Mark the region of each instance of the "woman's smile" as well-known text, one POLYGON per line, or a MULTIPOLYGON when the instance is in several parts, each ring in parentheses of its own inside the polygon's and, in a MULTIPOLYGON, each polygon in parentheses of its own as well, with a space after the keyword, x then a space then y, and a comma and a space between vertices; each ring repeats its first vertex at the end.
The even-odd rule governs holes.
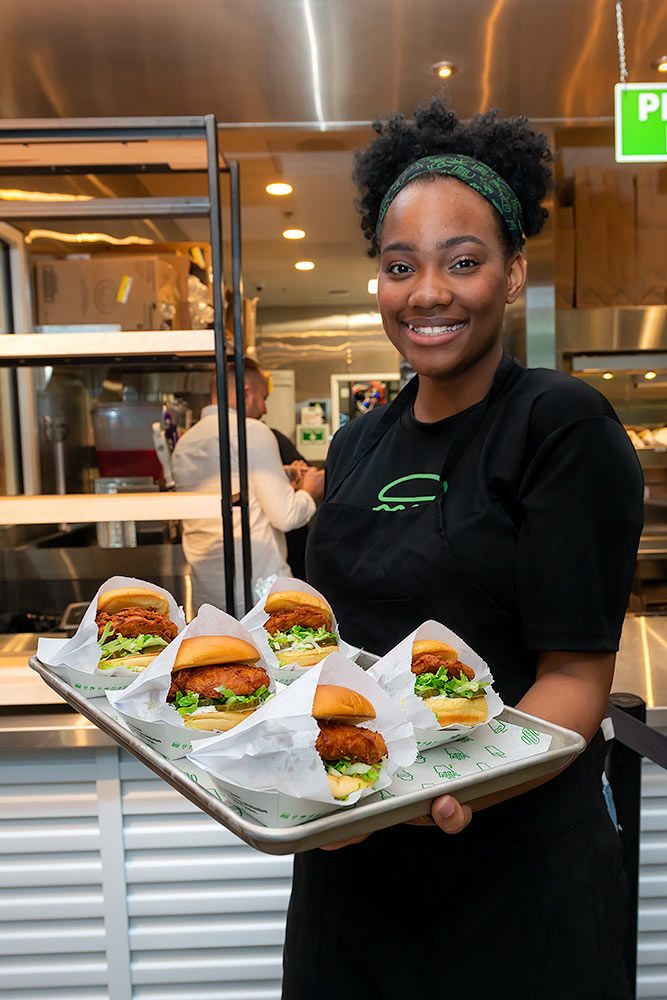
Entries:
POLYGON ((427 319, 414 319, 403 321, 402 325, 406 328, 408 336, 414 344, 426 344, 430 346, 435 346, 452 341, 469 323, 466 319, 457 320, 435 317, 427 319))

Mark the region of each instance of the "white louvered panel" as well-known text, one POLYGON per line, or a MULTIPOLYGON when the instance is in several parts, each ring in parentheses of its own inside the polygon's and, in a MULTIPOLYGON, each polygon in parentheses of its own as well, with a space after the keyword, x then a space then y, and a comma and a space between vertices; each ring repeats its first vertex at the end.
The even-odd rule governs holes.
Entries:
POLYGON ((271 880, 254 879, 248 882, 231 882, 208 881, 201 883, 180 883, 172 886, 144 885, 139 884, 131 887, 128 893, 128 912, 131 917, 148 916, 167 912, 184 914, 219 914, 252 912, 256 913, 286 911, 289 900, 291 879, 286 878, 271 880))
POLYGON ((186 844, 195 844, 199 847, 237 846, 241 843, 237 837, 205 814, 198 810, 192 813, 174 814, 169 812, 161 815, 134 815, 126 817, 124 825, 125 844, 127 849, 138 849, 153 848, 158 837, 162 848, 178 848, 186 844))
MULTIPOLYGON (((187 988, 187 1000, 280 1000, 281 994, 280 986, 273 986, 261 983, 245 982, 241 984, 206 985, 190 984, 187 988)), ((184 1000, 184 992, 182 987, 157 986, 137 987, 134 992, 134 1000, 184 1000)))
POLYGON ((141 814, 188 813, 196 814, 200 812, 195 805, 186 799, 168 785, 155 778, 150 778, 143 780, 123 781, 123 810, 125 815, 141 814))
POLYGON ((75 889, 42 886, 38 889, 6 890, 0 889, 0 921, 43 920, 60 920, 75 915, 80 918, 95 918, 103 916, 103 898, 100 886, 85 886, 75 889))
POLYGON ((173 951, 167 954, 160 952, 149 952, 133 956, 132 965, 133 983, 138 986, 144 984, 182 984, 187 987, 191 983, 209 983, 213 985, 222 983, 269 980, 280 981, 282 970, 282 948, 264 949, 249 947, 245 949, 215 950, 196 949, 173 951))
POLYGON ((232 879, 237 880, 272 877, 289 875, 291 871, 291 859, 262 854, 249 847, 198 848, 196 844, 185 846, 180 850, 159 850, 157 837, 155 848, 150 851, 128 851, 126 858, 127 884, 139 882, 159 882, 166 883, 182 881, 208 880, 214 877, 218 880, 232 879))
MULTIPOLYGON (((655 967, 645 966, 638 969, 637 984, 637 997, 643 1000, 664 1000, 667 995, 665 988, 665 978, 664 969, 660 966, 655 967)), ((190 1000, 191 994, 187 999, 190 1000)))
POLYGON ((100 833, 96 817, 61 817, 56 820, 36 818, 31 820, 3 820, 0 826, 0 853, 33 853, 46 847, 53 852, 98 850, 100 833))
POLYGON ((216 948, 220 949, 242 947, 251 944, 255 947, 282 945, 284 940, 284 914, 266 914, 234 914, 222 917, 209 915, 204 918, 196 919, 191 916, 184 917, 176 914, 159 918, 135 918, 130 923, 130 946, 133 952, 140 950, 173 950, 178 948, 199 949, 216 948))
POLYGON ((54 988, 71 988, 75 985, 86 984, 93 986, 105 986, 108 972, 105 954, 93 954, 82 957, 77 954, 66 953, 58 956, 47 956, 35 955, 33 959, 22 957, 4 961, 0 967, 0 987, 11 1000, 23 1000, 23 995, 16 992, 22 989, 41 990, 45 992, 35 994, 42 1000, 51 1000, 54 988))
MULTIPOLYGON (((97 799, 95 784, 87 782, 76 784, 73 777, 71 782, 61 783, 44 782, 42 768, 42 782, 25 786, 17 784, 6 784, 0 790, 0 815, 3 819, 18 819, 87 816, 95 816, 97 799)), ((4 781, 8 782, 8 775, 3 775, 4 781)))
POLYGON ((667 932, 667 900, 664 899, 654 902, 645 899, 641 903, 639 911, 639 928, 640 932, 644 931, 651 932, 667 932))
POLYGON ((661 831, 665 831, 667 818, 667 797, 661 796, 656 796, 643 800, 641 810, 641 829, 646 832, 661 831))
POLYGON ((661 865, 667 865, 667 829, 647 831, 642 829, 640 845, 640 862, 642 866, 661 865))
POLYGON ((637 993, 638 1000, 664 1000, 667 996, 667 774, 663 769, 645 759, 642 764, 642 788, 638 933, 638 960, 637 993))
POLYGON ((639 939, 638 954, 637 958, 638 966, 648 965, 653 966, 660 965, 667 957, 667 934, 663 933, 647 932, 643 932, 639 939))
POLYGON ((71 750, 57 751, 51 750, 45 751, 21 752, 15 755, 2 757, 4 781, 25 784, 42 784, 48 779, 49 784, 95 781, 95 752, 78 748, 75 752, 71 750))
POLYGON ((103 920, 70 920, 65 919, 58 921, 34 921, 0 925, 0 956, 58 954, 69 951, 75 942, 77 952, 99 952, 105 948, 105 936, 103 920))
POLYGON ((101 862, 98 854, 73 852, 69 854, 6 855, 0 859, 0 885, 9 888, 18 887, 59 886, 101 884, 101 862))
POLYGON ((43 990, 26 989, 12 995, 11 1000, 45 1000, 46 997, 50 1000, 109 1000, 109 994, 106 986, 96 987, 80 987, 72 986, 61 989, 49 988, 48 993, 43 990))

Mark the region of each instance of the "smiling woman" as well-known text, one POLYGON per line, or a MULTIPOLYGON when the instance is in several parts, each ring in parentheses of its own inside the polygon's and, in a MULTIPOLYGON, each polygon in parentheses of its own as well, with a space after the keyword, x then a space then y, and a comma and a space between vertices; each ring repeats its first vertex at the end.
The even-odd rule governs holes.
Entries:
POLYGON ((583 734, 591 742, 580 758, 554 779, 487 800, 474 817, 450 796, 437 798, 422 826, 397 826, 340 849, 297 855, 287 930, 283 995, 286 1000, 334 999, 346 994, 388 1000, 448 993, 508 998, 538 992, 542 1000, 626 1000, 631 996, 621 961, 624 889, 617 836, 604 805, 601 783, 604 744, 598 727, 605 711, 641 528, 643 483, 634 450, 606 399, 588 386, 556 371, 526 369, 502 350, 503 314, 525 282, 524 238, 539 232, 546 214, 541 204, 550 182, 548 144, 522 120, 483 115, 464 125, 436 100, 407 120, 400 115, 376 124, 377 139, 356 159, 363 229, 380 261, 378 301, 386 335, 417 373, 395 400, 339 430, 328 453, 326 494, 308 538, 307 579, 326 596, 349 640, 381 655, 429 618, 446 623, 488 662, 504 702, 583 734), (467 961, 448 955, 454 922, 470 932, 476 927, 489 979, 483 983, 467 961))

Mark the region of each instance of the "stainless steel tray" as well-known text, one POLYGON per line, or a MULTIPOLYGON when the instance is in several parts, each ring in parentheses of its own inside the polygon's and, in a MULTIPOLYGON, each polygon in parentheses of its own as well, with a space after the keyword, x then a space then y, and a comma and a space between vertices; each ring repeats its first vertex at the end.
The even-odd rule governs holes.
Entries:
MULTIPOLYGON (((439 794, 451 793, 461 802, 468 802, 554 772, 567 764, 585 748, 585 740, 578 734, 511 708, 505 708, 498 720, 550 735, 552 739, 549 750, 538 756, 480 771, 470 776, 436 780, 431 787, 408 789, 390 798, 361 801, 356 806, 330 814, 301 825, 279 828, 265 827, 242 815, 236 807, 226 803, 215 789, 204 787, 200 782, 209 779, 202 771, 198 773, 185 758, 182 765, 167 760, 109 715, 113 711, 106 699, 87 699, 40 662, 35 655, 28 663, 65 701, 199 808, 250 845, 266 853, 280 855, 309 850, 352 837, 370 833, 428 813, 431 801, 439 794)), ((425 751, 426 756, 437 751, 425 751)))

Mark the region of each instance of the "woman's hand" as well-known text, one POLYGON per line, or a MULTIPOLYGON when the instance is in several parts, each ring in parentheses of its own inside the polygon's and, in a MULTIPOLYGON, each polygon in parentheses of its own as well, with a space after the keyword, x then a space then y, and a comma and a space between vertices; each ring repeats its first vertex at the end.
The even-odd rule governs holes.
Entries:
MULTIPOLYGON (((437 798, 433 801, 430 815, 416 818, 406 822, 410 825, 427 826, 438 826, 444 832, 450 834, 459 833, 469 825, 472 815, 472 811, 469 805, 459 803, 452 795, 445 795, 437 798)), ((368 834, 325 846, 321 850, 336 850, 349 845, 359 843, 366 839, 368 834)))

